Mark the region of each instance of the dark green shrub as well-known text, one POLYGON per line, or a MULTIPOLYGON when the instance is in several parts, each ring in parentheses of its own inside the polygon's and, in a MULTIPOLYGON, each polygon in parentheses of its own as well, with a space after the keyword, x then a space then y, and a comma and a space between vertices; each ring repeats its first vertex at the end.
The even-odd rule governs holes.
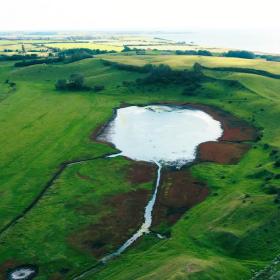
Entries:
POLYGON ((242 51, 236 50, 231 50, 224 54, 225 57, 233 57, 249 59, 254 59, 256 56, 253 52, 247 51, 240 50, 242 51))
POLYGON ((71 74, 68 80, 62 79, 57 81, 55 85, 56 89, 59 90, 88 90, 89 88, 84 85, 84 77, 83 75, 79 73, 74 73, 76 74, 71 74))
POLYGON ((63 79, 59 80, 58 80, 55 85, 56 89, 59 90, 63 90, 67 89, 67 80, 63 79))
POLYGON ((101 91, 105 89, 105 86, 103 85, 95 85, 93 89, 94 89, 95 92, 97 92, 101 91))
POLYGON ((280 186, 270 185, 271 184, 266 184, 265 186, 264 184, 263 191, 264 189, 265 193, 270 194, 276 194, 280 193, 280 186))

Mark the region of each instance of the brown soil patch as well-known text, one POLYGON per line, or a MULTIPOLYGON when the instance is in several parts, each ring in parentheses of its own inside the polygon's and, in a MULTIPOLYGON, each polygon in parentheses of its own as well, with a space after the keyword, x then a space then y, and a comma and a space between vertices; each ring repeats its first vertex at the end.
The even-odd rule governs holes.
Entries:
POLYGON ((106 200, 104 205, 111 209, 110 214, 104 216, 98 224, 91 225, 79 232, 77 232, 69 238, 70 243, 75 247, 89 252, 97 258, 99 258, 115 250, 123 243, 139 228, 143 221, 144 211, 145 206, 149 200, 150 194, 149 190, 140 189, 135 191, 127 193, 119 194, 106 200))
POLYGON ((160 188, 156 204, 154 209, 153 216, 153 226, 157 226, 161 224, 161 223, 165 223, 169 226, 173 225, 186 211, 197 204, 201 202, 206 198, 209 193, 207 186, 203 183, 194 178, 189 170, 169 171, 167 170, 162 173, 162 184, 160 188))
POLYGON ((240 143, 218 142, 207 142, 200 144, 200 145, 198 149, 198 153, 197 157, 199 161, 207 161, 214 162, 222 164, 233 164, 238 163, 245 153, 249 150, 251 146, 248 144, 240 143))
POLYGON ((156 172, 156 166, 154 165, 143 162, 139 162, 133 161, 127 170, 127 180, 133 184, 140 184, 150 182, 154 180, 156 172))

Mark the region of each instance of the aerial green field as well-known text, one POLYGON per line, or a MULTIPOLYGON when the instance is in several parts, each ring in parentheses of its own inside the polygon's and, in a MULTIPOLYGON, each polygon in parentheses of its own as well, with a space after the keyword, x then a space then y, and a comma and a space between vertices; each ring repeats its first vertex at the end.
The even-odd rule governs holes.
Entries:
MULTIPOLYGON (((117 152, 113 147, 95 141, 91 135, 112 117, 114 109, 126 104, 175 103, 198 103, 217 107, 249 123, 262 134, 237 164, 224 164, 201 162, 183 169, 186 174, 190 171, 194 177, 207 184, 210 194, 205 200, 187 211, 170 229, 169 237, 161 240, 153 234, 146 235, 116 259, 81 278, 104 280, 164 279, 169 280, 244 279, 270 279, 270 271, 257 278, 253 278, 256 271, 260 271, 280 255, 280 196, 280 79, 258 75, 231 71, 203 70, 204 75, 214 78, 215 82, 206 81, 198 93, 190 95, 183 94, 184 88, 178 84, 169 84, 165 86, 135 86, 134 80, 145 77, 145 73, 123 70, 108 64, 104 64, 103 60, 138 66, 149 64, 168 64, 174 69, 191 69, 196 62, 208 67, 239 67, 261 70, 280 75, 280 64, 259 59, 239 59, 235 58, 163 55, 114 55, 106 54, 68 64, 45 64, 16 68, 13 62, 0 62, 0 159, 0 210, 0 279, 6 279, 7 270, 29 263, 38 267, 37 280, 72 279, 94 266, 104 253, 94 235, 102 234, 103 226, 112 227, 116 224, 121 228, 128 218, 128 232, 119 231, 123 236, 106 236, 105 252, 112 252, 135 231, 134 217, 141 216, 146 202, 154 186, 155 170, 150 170, 150 176, 144 181, 133 181, 130 174, 131 170, 144 168, 125 158, 106 158, 105 156, 117 152), (57 80, 66 79, 73 73, 83 73, 87 87, 102 85, 106 88, 101 91, 59 91, 54 87, 57 80), (226 83, 225 80, 238 81, 242 86, 236 88, 235 83, 226 83), (96 241, 93 246, 88 245, 88 239, 96 241), (127 215, 116 216, 117 211, 122 211, 127 215), (119 201, 128 201, 121 209, 119 201)), ((60 48, 64 46, 53 44, 60 48)))

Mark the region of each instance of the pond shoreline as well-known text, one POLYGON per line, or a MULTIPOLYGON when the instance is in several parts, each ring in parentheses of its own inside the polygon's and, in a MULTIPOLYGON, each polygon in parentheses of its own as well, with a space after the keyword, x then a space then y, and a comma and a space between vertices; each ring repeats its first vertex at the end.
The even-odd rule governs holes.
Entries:
POLYGON ((131 106, 137 106, 141 107, 157 105, 173 106, 178 108, 200 110, 210 115, 215 120, 220 122, 223 130, 222 136, 216 141, 212 141, 204 142, 197 146, 196 151, 196 156, 195 160, 185 165, 186 166, 192 165, 201 162, 214 162, 224 164, 235 164, 240 160, 251 147, 250 142, 254 142, 258 139, 260 134, 257 129, 247 122, 238 118, 230 113, 215 106, 195 103, 174 102, 154 102, 147 104, 138 104, 122 103, 119 107, 113 108, 113 113, 109 120, 99 126, 91 133, 90 138, 93 141, 108 145, 120 152, 112 143, 97 138, 105 131, 108 126, 115 118, 117 114, 117 110, 123 108, 131 106), (224 156, 218 158, 215 154, 219 154, 224 156), (229 152, 225 151, 229 150, 229 152))

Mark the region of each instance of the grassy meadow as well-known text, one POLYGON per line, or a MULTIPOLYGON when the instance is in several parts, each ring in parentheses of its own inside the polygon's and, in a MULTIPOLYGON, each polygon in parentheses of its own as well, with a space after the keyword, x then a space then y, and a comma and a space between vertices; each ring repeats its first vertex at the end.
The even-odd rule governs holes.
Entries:
MULTIPOLYGON (((39 65, 15 68, 12 62, 0 62, 0 159, 0 209, 0 279, 5 279, 5 268, 9 262, 15 266, 21 264, 36 264, 39 268, 38 280, 57 279, 72 279, 96 263, 98 259, 88 251, 73 245, 71 237, 83 229, 99 222, 105 214, 115 209, 102 202, 113 195, 140 190, 152 191, 153 181, 140 184, 133 184, 127 180, 126 173, 132 162, 122 158, 102 159, 97 157, 116 152, 112 147, 92 140, 90 136, 101 125, 110 119, 114 109, 124 103, 135 104, 147 104, 155 102, 186 102, 213 105, 249 122, 261 131, 263 137, 252 145, 251 149, 237 165, 226 165, 199 162, 191 167, 192 174, 209 185, 210 194, 206 200, 188 211, 172 228, 170 238, 160 239, 148 234, 122 255, 94 274, 88 275, 83 279, 114 280, 147 279, 190 280, 224 279, 235 280, 250 279, 255 271, 261 270, 280 254, 279 233, 280 204, 276 194, 267 192, 267 185, 279 187, 280 168, 274 164, 280 157, 280 80, 251 74, 205 70, 204 74, 217 79, 215 83, 205 82, 199 95, 190 96, 182 94, 183 89, 181 85, 155 86, 126 86, 123 82, 132 82, 146 74, 120 70, 102 63, 101 59, 132 65, 167 64, 176 69, 191 68, 195 62, 210 67, 244 67, 280 73, 280 63, 256 59, 252 60, 235 58, 161 55, 154 56, 116 55, 101 55, 93 58, 67 64, 39 65), (57 80, 67 78, 74 73, 83 73, 87 86, 104 85, 105 89, 101 92, 87 91, 57 91, 54 85, 57 80), (24 216, 6 230, 1 230, 27 208, 41 192, 63 162, 92 159, 66 167, 41 198, 24 216), (238 80, 245 88, 236 89, 222 82, 224 80, 238 80), (15 83, 12 88, 6 80, 15 83)), ((63 43, 54 45, 63 49, 63 43)))

